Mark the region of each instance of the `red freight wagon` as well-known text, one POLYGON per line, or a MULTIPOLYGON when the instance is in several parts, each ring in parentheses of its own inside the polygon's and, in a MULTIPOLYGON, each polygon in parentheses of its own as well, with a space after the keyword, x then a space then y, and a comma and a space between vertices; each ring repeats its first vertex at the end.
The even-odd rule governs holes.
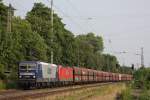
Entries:
POLYGON ((116 76, 117 74, 117 81, 119 81, 119 76, 121 75, 117 73, 116 76))
POLYGON ((115 81, 116 79, 116 74, 114 73, 112 73, 112 81, 115 81))
POLYGON ((127 75, 125 73, 125 82, 127 79, 127 75))
POLYGON ((88 69, 84 68, 81 68, 82 74, 82 82, 87 82, 88 80, 88 69))
POLYGON ((106 75, 106 81, 109 81, 109 74, 111 73, 107 72, 105 73, 106 75))
POLYGON ((88 69, 88 79, 90 82, 94 81, 94 70, 90 69, 88 69))
POLYGON ((121 74, 121 81, 125 80, 124 79, 124 74, 121 74))
POLYGON ((133 76, 131 74, 130 76, 130 80, 132 80, 133 76))
POLYGON ((126 76, 126 80, 128 80, 128 75, 124 75, 126 76))
POLYGON ((59 81, 65 81, 63 82, 69 81, 67 82, 73 81, 73 68, 69 67, 64 67, 60 65, 58 67, 58 77, 59 81))
POLYGON ((98 79, 98 71, 94 70, 94 81, 96 81, 97 83, 98 79))
POLYGON ((113 73, 109 73, 109 80, 112 81, 114 77, 113 73))
POLYGON ((127 76, 127 80, 130 80, 130 76, 128 74, 127 76))
POLYGON ((115 80, 113 81, 117 81, 118 80, 118 76, 117 73, 113 73, 115 74, 115 80))
POLYGON ((121 75, 121 80, 124 81, 126 80, 126 75, 124 74, 121 75))
POLYGON ((116 80, 114 81, 118 81, 119 80, 119 76, 116 72, 115 74, 116 80))
POLYGON ((127 80, 130 80, 130 76, 128 74, 127 76, 127 80))
POLYGON ((132 80, 132 76, 130 74, 129 76, 129 80, 132 80))
POLYGON ((94 81, 98 81, 98 71, 94 70, 94 81))
POLYGON ((103 81, 107 81, 108 80, 107 73, 108 72, 103 72, 103 81))
POLYGON ((115 81, 119 80, 118 79, 118 75, 119 74, 115 73, 115 81))
POLYGON ((121 75, 117 73, 117 81, 119 81, 119 75, 121 75))
POLYGON ((113 77, 112 81, 116 81, 117 79, 116 73, 113 73, 113 77))
POLYGON ((97 71, 97 81, 100 81, 100 77, 101 77, 100 71, 97 71))
POLYGON ((105 81, 105 74, 106 73, 102 72, 102 81, 105 81))
POLYGON ((98 81, 102 81, 103 79, 103 72, 102 71, 98 71, 98 81))
POLYGON ((73 78, 74 76, 74 82, 81 82, 82 80, 81 81, 82 72, 81 68, 77 67, 73 67, 74 73, 73 78))
POLYGON ((115 81, 118 81, 118 75, 119 74, 115 73, 115 81))
POLYGON ((124 78, 125 76, 125 80, 127 80, 127 75, 125 73, 124 78))

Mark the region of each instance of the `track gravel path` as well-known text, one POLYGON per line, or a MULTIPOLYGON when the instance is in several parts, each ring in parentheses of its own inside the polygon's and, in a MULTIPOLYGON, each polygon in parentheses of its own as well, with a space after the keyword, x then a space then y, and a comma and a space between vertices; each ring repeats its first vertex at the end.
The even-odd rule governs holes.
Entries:
POLYGON ((51 95, 64 92, 75 90, 85 88, 94 87, 101 86, 109 84, 113 84, 111 83, 95 83, 97 84, 92 84, 80 85, 76 85, 64 87, 49 88, 43 89, 27 90, 12 90, 8 91, 0 92, 0 100, 26 100, 30 98, 36 98, 43 97, 49 95, 51 95))

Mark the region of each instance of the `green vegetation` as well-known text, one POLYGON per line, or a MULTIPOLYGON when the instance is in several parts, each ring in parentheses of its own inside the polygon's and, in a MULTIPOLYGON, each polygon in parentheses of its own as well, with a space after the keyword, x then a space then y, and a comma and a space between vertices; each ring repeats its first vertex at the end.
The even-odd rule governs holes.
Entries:
POLYGON ((134 72, 134 83, 133 81, 132 86, 128 86, 128 88, 126 90, 122 91, 122 93, 120 97, 121 100, 134 100, 134 98, 137 100, 137 99, 140 100, 150 100, 150 68, 141 68, 139 69, 134 72))
POLYGON ((12 17, 12 21, 11 23, 12 29, 10 33, 7 30, 7 16, 8 8, 7 6, 3 4, 2 0, 0 0, 0 55, 0 79, 3 80, 16 80, 17 78, 17 67, 19 62, 25 60, 35 60, 39 61, 50 62, 51 52, 52 49, 54 52, 54 62, 55 64, 59 64, 73 66, 80 66, 89 68, 102 70, 107 71, 118 72, 131 73, 131 68, 127 68, 127 67, 124 68, 120 67, 116 57, 112 55, 108 54, 103 54, 103 47, 104 49, 103 39, 101 36, 97 36, 92 33, 83 34, 83 35, 74 36, 74 34, 65 28, 65 24, 63 23, 61 18, 55 13, 54 14, 54 31, 55 32, 51 33, 51 16, 50 18, 51 13, 51 9, 45 6, 44 4, 40 3, 35 3, 31 11, 29 11, 24 19, 15 16, 13 11, 11 12, 13 16, 12 17), (10 71, 10 75, 5 75, 5 71, 10 71), (54 42, 51 42, 51 38, 53 38, 54 42))
POLYGON ((137 88, 141 89, 142 92, 141 93, 139 97, 139 100, 150 100, 150 68, 142 68, 140 69, 134 73, 135 79, 135 81, 134 86, 139 87, 137 88))
POLYGON ((150 100, 150 89, 149 91, 147 90, 145 91, 140 95, 139 100, 150 100))
POLYGON ((149 90, 150 88, 150 68, 142 68, 138 70, 134 73, 135 82, 134 86, 139 87, 139 88, 149 90))
POLYGON ((3 81, 0 81, 0 89, 14 89, 18 88, 18 87, 15 81, 11 81, 7 82, 3 81))
POLYGON ((120 100, 133 100, 133 98, 131 94, 131 89, 132 88, 128 87, 124 90, 123 90, 120 96, 120 100))
POLYGON ((6 87, 7 86, 3 83, 5 82, 0 81, 0 89, 5 89, 6 87))

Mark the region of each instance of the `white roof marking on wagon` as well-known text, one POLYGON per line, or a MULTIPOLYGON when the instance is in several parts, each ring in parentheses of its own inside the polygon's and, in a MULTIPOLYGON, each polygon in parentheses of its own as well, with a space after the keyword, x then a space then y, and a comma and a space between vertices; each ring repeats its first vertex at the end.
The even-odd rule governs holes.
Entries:
POLYGON ((38 62, 41 64, 48 65, 49 63, 42 62, 38 62))
POLYGON ((41 64, 46 65, 50 64, 52 66, 58 66, 55 64, 48 63, 42 62, 38 62, 41 64))
POLYGON ((50 64, 53 66, 58 66, 55 64, 50 64))

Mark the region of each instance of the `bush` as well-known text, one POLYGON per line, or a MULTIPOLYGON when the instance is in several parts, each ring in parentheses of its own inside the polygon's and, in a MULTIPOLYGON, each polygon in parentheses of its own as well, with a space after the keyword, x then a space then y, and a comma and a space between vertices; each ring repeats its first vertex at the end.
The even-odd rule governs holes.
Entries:
POLYGON ((0 79, 2 80, 6 78, 5 74, 4 73, 4 65, 0 64, 0 79))
POLYGON ((150 100, 150 91, 146 91, 140 95, 139 100, 150 100))
POLYGON ((9 89, 15 89, 19 86, 17 86, 17 82, 15 81, 9 81, 8 83, 7 81, 6 88, 9 89))
POLYGON ((18 88, 17 83, 16 81, 4 81, 0 80, 0 89, 14 89, 18 88))
POLYGON ((150 68, 142 68, 138 70, 137 70, 134 74, 135 81, 134 82, 135 87, 137 87, 143 89, 150 89, 150 68))
POLYGON ((6 84, 2 81, 0 79, 0 89, 5 89, 6 88, 6 84))
POLYGON ((123 90, 120 96, 120 100, 133 100, 132 97, 131 92, 131 88, 126 88, 128 89, 123 90))

